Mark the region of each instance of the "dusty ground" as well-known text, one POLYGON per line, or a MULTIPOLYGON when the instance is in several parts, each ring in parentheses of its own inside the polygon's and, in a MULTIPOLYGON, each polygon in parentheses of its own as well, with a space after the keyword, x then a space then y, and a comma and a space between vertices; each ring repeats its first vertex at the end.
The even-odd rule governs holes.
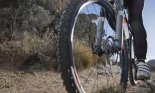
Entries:
POLYGON ((134 86, 128 85, 127 92, 128 93, 155 93, 155 72, 151 72, 151 76, 152 75, 150 80, 146 81, 148 82, 137 81, 137 82, 136 86, 134 86))
POLYGON ((14 71, 10 71, 0 70, 0 93, 65 93, 65 90, 63 85, 62 84, 62 80, 60 79, 60 75, 57 73, 55 73, 51 71, 42 71, 31 73, 26 73, 14 71))
MULTIPOLYGON (((6 69, 0 69, 0 93, 68 93, 65 90, 60 77, 60 74, 57 73, 53 71, 44 71, 46 70, 35 71, 27 73, 15 70, 14 71, 6 69)), ((138 82, 137 86, 134 86, 128 85, 127 93, 155 93, 155 92, 151 92, 151 88, 146 84, 142 82, 138 82)), ((153 71, 152 76, 150 82, 153 83, 155 78, 155 74, 153 71)), ((91 82, 94 80, 90 80, 91 82)), ((87 89, 91 89, 89 88, 87 87, 87 89)), ((81 77, 84 78, 86 77, 81 77)), ((0 66, 2 66, 1 64, 0 66)))

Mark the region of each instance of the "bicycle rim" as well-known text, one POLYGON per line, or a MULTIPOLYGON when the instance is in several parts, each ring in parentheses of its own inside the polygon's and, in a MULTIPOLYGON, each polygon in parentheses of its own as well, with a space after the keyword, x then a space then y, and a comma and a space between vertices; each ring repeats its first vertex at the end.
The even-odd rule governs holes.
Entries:
POLYGON ((61 64, 60 68, 61 68, 62 77, 64 81, 64 85, 66 86, 66 90, 70 93, 94 93, 102 91, 102 88, 108 86, 106 85, 111 85, 118 84, 119 80, 120 72, 119 66, 114 66, 110 63, 115 62, 117 62, 116 63, 120 61, 119 57, 119 53, 107 53, 101 57, 92 54, 92 45, 94 44, 97 30, 97 27, 98 17, 100 17, 100 11, 102 8, 105 14, 106 18, 101 18, 105 19, 104 24, 105 33, 103 37, 102 48, 105 49, 112 45, 113 41, 107 38, 110 36, 114 35, 115 32, 111 29, 111 25, 113 28, 115 24, 110 24, 110 26, 108 20, 115 20, 111 15, 113 15, 113 12, 111 8, 109 9, 110 6, 107 6, 108 3, 103 0, 99 0, 97 1, 93 0, 87 1, 89 0, 73 0, 68 6, 62 16, 61 21, 59 36, 59 60, 61 64), (115 82, 118 81, 117 83, 115 82))

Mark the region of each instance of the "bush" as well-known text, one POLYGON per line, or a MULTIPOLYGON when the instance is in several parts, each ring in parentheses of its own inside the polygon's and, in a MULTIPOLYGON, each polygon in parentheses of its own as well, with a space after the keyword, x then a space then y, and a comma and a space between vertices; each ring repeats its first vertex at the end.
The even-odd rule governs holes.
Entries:
MULTIPOLYGON (((1 61, 0 64, 4 63, 9 64, 11 64, 10 63, 16 67, 18 67, 22 64, 29 61, 31 63, 40 63, 45 67, 49 69, 56 69, 58 65, 57 61, 56 60, 56 48, 57 28, 59 20, 59 14, 55 15, 56 12, 53 8, 53 11, 52 11, 44 5, 39 5, 36 0, 28 0, 24 2, 19 3, 19 2, 7 3, 11 6, 6 5, 5 6, 0 8, 0 49, 0 53, 3 57, 0 58, 4 62, 1 61), (11 7, 15 4, 19 4, 19 7, 13 8, 11 7), (38 62, 33 62, 35 61, 33 57, 37 57, 36 58, 38 62)), ((12 2, 12 0, 11 1, 7 0, 5 1, 8 2, 12 2)))
POLYGON ((76 63, 75 63, 77 68, 79 69, 86 68, 95 64, 96 62, 96 55, 93 55, 91 48, 87 46, 84 44, 86 42, 82 42, 76 41, 74 43, 74 48, 75 50, 74 51, 75 59, 74 59, 76 63))

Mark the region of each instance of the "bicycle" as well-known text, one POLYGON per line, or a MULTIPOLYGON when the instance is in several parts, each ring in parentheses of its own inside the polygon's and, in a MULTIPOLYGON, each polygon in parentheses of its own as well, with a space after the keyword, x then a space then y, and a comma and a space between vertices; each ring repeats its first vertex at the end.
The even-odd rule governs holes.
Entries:
POLYGON ((104 77, 108 74, 108 78, 114 81, 119 81, 121 86, 121 93, 125 93, 127 85, 129 79, 131 85, 135 85, 137 80, 136 73, 137 73, 136 62, 136 58, 134 55, 133 42, 133 38, 131 33, 131 29, 132 30, 128 21, 128 13, 126 7, 125 8, 123 0, 110 0, 112 1, 104 0, 72 0, 67 6, 62 15, 60 23, 58 38, 58 59, 60 63, 61 76, 66 89, 70 93, 82 93, 97 92, 104 86, 101 81, 105 79, 104 77), (116 71, 110 71, 114 69, 116 71), (120 75, 120 78, 116 77, 120 75), (115 66, 115 64, 118 65, 119 66, 115 66), (120 69, 115 68, 119 67, 120 69), (85 75, 88 74, 88 76, 85 75))

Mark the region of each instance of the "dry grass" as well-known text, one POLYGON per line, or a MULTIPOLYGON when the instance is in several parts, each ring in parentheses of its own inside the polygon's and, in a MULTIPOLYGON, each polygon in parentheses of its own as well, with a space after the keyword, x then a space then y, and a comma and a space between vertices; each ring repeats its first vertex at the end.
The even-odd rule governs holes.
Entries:
POLYGON ((26 56, 29 56, 21 49, 20 44, 20 42, 17 42, 11 41, 9 42, 4 42, 0 44, 0 64, 3 64, 1 68, 2 69, 3 68, 12 70, 13 69, 15 68, 13 67, 18 67, 20 64, 21 66, 21 64, 25 59, 26 56))
POLYGON ((86 68, 95 64, 96 60, 96 55, 93 55, 92 50, 92 49, 85 44, 87 42, 81 42, 78 41, 74 42, 74 60, 77 62, 75 63, 77 68, 86 68))
POLYGON ((120 86, 109 86, 105 87, 101 90, 100 89, 99 93, 121 93, 120 90, 120 86))
POLYGON ((42 35, 42 37, 40 37, 36 35, 32 35, 26 32, 21 34, 20 35, 16 33, 12 34, 12 36, 13 38, 9 41, 5 39, 1 41, 4 41, 0 43, 0 57, 1 55, 0 61, 1 65, 2 63, 11 64, 18 68, 18 67, 32 56, 32 55, 37 54, 38 59, 39 57, 39 62, 45 66, 49 69, 50 69, 57 64, 56 61, 56 47, 54 46, 56 42, 51 36, 53 36, 54 35, 50 32, 47 32, 42 35))
POLYGON ((44 34, 42 38, 36 35, 31 35, 26 32, 24 34, 24 38, 23 38, 21 43, 22 45, 23 50, 27 53, 29 54, 34 53, 39 53, 37 54, 46 53, 46 55, 50 55, 50 53, 54 52, 53 45, 54 44, 52 40, 51 38, 50 40, 50 34, 52 33, 48 33, 48 32, 44 34))

